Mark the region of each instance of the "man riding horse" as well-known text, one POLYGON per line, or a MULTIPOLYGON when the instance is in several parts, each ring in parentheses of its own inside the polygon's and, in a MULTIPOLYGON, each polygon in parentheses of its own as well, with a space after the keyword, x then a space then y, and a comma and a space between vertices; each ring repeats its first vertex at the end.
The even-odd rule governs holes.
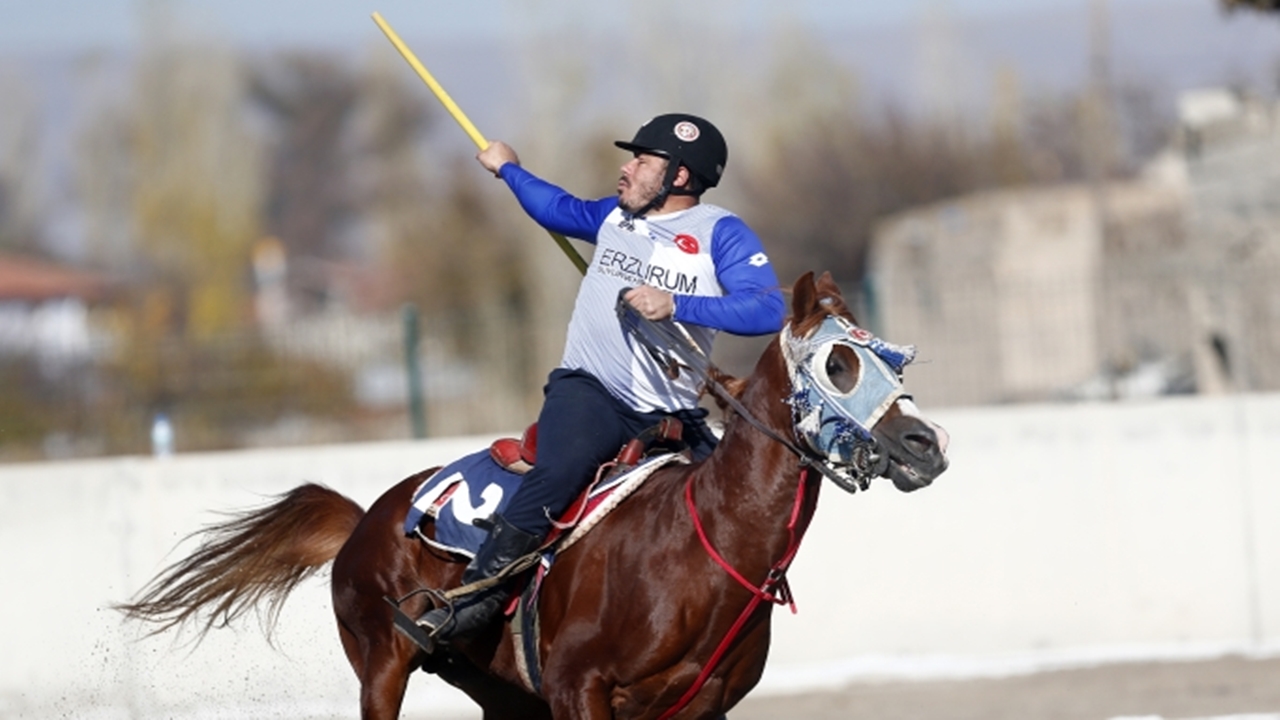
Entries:
MULTIPOLYGON (((622 166, 616 196, 593 200, 580 199, 524 170, 513 148, 495 141, 476 156, 480 164, 506 182, 527 214, 546 229, 597 245, 577 296, 560 365, 550 374, 538 423, 537 458, 503 515, 494 515, 492 530, 461 578, 464 585, 491 578, 515 560, 537 549, 558 517, 622 445, 669 415, 682 420, 684 438, 696 460, 709 455, 717 442, 705 422, 696 379, 686 373, 674 378, 624 332, 614 308, 619 294, 646 319, 679 322, 708 357, 717 330, 745 336, 778 333, 784 320, 784 303, 776 276, 758 236, 739 218, 723 208, 700 202, 703 192, 719 183, 728 157, 722 134, 707 120, 688 114, 665 114, 641 126, 632 140, 614 143, 634 156, 622 166)), ((489 624, 507 600, 509 592, 501 583, 457 598, 453 608, 441 607, 427 612, 416 621, 443 642, 489 624)))

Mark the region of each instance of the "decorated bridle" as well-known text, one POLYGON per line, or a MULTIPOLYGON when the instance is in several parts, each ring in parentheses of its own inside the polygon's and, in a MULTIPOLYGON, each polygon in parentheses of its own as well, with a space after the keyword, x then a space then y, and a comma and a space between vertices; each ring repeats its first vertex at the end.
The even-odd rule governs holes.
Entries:
POLYGON ((785 326, 779 341, 793 390, 786 400, 792 409, 794 429, 804 446, 782 436, 761 422, 713 376, 711 360, 677 322, 647 320, 622 299, 625 291, 619 295, 616 310, 624 327, 671 376, 686 367, 749 424, 795 453, 803 465, 813 467, 848 492, 863 490, 888 467, 889 457, 883 453, 871 431, 895 401, 908 396, 901 382, 901 372, 915 357, 915 347, 889 344, 840 316, 830 315, 812 332, 798 338, 785 326), (837 345, 851 349, 859 358, 859 376, 851 389, 841 392, 826 374, 826 362, 837 345))
POLYGON ((787 400, 791 406, 796 433, 814 454, 825 459, 828 468, 842 478, 831 478, 843 488, 852 492, 852 486, 865 490, 871 479, 883 473, 888 463, 871 431, 893 404, 907 395, 901 381, 902 370, 914 359, 916 349, 887 343, 842 317, 830 315, 813 331, 803 338, 791 334, 789 325, 782 330, 780 345, 792 384, 792 393, 787 400), (827 360, 837 347, 848 347, 858 358, 858 376, 850 390, 841 391, 827 375, 827 360))

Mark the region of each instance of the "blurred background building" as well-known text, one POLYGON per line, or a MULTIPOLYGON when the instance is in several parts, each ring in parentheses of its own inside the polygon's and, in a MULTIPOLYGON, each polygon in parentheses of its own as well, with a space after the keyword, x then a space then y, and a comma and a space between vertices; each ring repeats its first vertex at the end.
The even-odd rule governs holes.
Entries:
POLYGON ((870 280, 876 292, 877 321, 888 335, 927 338, 925 362, 911 374, 916 392, 936 403, 963 404, 1141 397, 1169 394, 1278 390, 1280 299, 1275 280, 1280 272, 1277 238, 1280 222, 1280 105, 1227 89, 1187 91, 1179 96, 1179 121, 1171 146, 1155 157, 1134 179, 999 190, 967 195, 891 216, 882 222, 873 241, 870 280))
MULTIPOLYGON (((624 156, 611 145, 653 114, 680 109, 711 117, 731 141, 727 181, 707 199, 737 211, 761 234, 785 286, 809 269, 832 271, 869 325, 892 340, 921 346, 909 381, 923 406, 1079 401, 1280 389, 1280 295, 1274 290, 1280 247, 1280 21, 1269 4, 1196 0, 963 0, 905 3, 881 10, 762 3, 599 3, 487 0, 491 26, 462 23, 436 31, 444 10, 388 1, 382 11, 489 137, 510 140, 532 170, 582 196, 609 194, 624 156)), ((492 432, 522 427, 536 414, 546 373, 557 363, 578 276, 570 264, 471 158, 472 148, 362 11, 324 4, 308 18, 230 2, 219 14, 182 1, 114 2, 129 18, 94 34, 65 22, 66 37, 0 35, 0 416, 0 461, 149 452, 156 417, 169 419, 177 451, 492 432), (287 36, 293 27, 314 27, 312 36, 287 36)), ((717 359, 730 372, 748 373, 764 341, 725 338, 717 359)))

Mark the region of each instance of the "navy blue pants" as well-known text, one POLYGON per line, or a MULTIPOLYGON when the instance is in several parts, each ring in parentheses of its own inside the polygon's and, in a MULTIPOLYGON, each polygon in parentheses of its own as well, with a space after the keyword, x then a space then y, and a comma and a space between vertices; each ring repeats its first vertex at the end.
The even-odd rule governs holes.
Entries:
MULTIPOLYGON (((538 419, 537 455, 534 468, 526 475, 503 515, 509 523, 528 533, 543 536, 550 530, 552 518, 557 519, 594 478, 599 465, 613 459, 624 444, 661 420, 667 413, 658 412, 646 413, 638 412, 616 398, 591 374, 581 371, 558 369, 552 372, 544 389, 544 403, 538 419)), ((706 409, 695 408, 671 413, 683 423, 684 439, 697 459, 705 458, 715 447, 716 439, 705 423, 706 409)))

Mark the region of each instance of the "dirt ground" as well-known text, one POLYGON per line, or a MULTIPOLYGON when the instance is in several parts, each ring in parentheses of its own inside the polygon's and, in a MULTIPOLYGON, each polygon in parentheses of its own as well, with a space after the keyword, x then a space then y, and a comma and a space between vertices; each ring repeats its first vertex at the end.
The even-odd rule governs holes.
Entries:
POLYGON ((1280 719, 1280 658, 1258 660, 1233 657, 1209 661, 1130 663, 992 679, 866 683, 855 683, 838 692, 748 698, 729 714, 730 720, 777 720, 784 717, 811 720, 1106 720, 1120 717, 1170 720, 1246 715, 1280 719))

